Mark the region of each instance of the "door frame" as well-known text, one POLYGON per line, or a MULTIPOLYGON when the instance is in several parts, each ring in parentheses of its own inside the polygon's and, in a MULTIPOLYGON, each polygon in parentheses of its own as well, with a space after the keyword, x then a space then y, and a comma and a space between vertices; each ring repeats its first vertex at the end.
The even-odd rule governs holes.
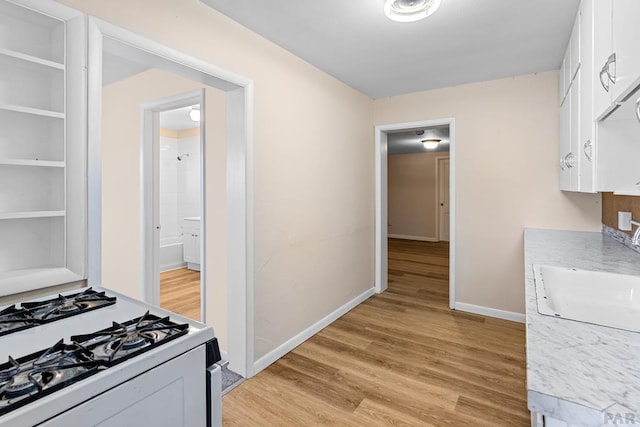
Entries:
MULTIPOLYGON (((144 299, 154 305, 160 306, 160 274, 159 249, 160 243, 159 186, 159 165, 160 149, 159 145, 160 113, 197 104, 200 104, 201 114, 199 143, 200 155, 199 173, 200 189, 199 200, 200 204, 201 232, 200 249, 201 260, 206 260, 206 196, 206 171, 204 167, 205 151, 205 120, 206 114, 205 89, 193 91, 143 104, 140 109, 142 135, 141 140, 141 222, 142 242, 141 249, 142 271, 142 282, 144 286, 144 299)), ((200 321, 206 324, 206 263, 202 262, 200 274, 200 321)))
POLYGON ((448 125, 450 133, 450 148, 449 152, 450 164, 450 186, 449 190, 450 200, 450 234, 449 259, 450 263, 449 270, 449 305, 451 309, 455 309, 455 229, 456 206, 455 191, 455 155, 456 151, 455 136, 455 118, 445 118, 441 119, 379 125, 375 125, 375 271, 375 282, 374 289, 376 293, 384 292, 388 286, 388 249, 387 245, 388 233, 387 225, 388 221, 388 190, 387 186, 388 162, 387 133, 395 131, 406 131, 415 130, 427 127, 448 125))
MULTIPOLYGON (((88 239, 89 285, 102 286, 101 248, 102 244, 102 170, 101 166, 102 128, 102 52, 116 50, 120 55, 142 61, 149 66, 162 69, 225 92, 227 113, 227 287, 227 299, 228 353, 229 367, 246 378, 254 376, 254 166, 253 162, 254 94, 254 82, 240 75, 216 66, 91 16, 88 20, 88 239)), ((144 284, 140 281, 140 297, 145 299, 144 284)))
MULTIPOLYGON (((441 168, 441 161, 449 160, 449 166, 451 163, 449 156, 437 156, 436 159, 436 208, 437 230, 436 235, 437 241, 442 241, 442 235, 441 231, 442 227, 442 216, 440 213, 440 202, 441 192, 440 188, 441 182, 440 176, 441 168)), ((449 172, 449 181, 451 177, 449 172)), ((449 235, 449 241, 451 240, 449 235)))

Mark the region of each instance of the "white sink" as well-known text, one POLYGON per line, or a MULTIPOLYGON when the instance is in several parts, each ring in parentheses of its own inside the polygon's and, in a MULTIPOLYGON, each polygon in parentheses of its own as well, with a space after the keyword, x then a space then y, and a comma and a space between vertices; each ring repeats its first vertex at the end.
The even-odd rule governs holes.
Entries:
POLYGON ((640 332, 640 277, 636 276, 542 265, 533 265, 538 312, 542 314, 633 331, 640 332))

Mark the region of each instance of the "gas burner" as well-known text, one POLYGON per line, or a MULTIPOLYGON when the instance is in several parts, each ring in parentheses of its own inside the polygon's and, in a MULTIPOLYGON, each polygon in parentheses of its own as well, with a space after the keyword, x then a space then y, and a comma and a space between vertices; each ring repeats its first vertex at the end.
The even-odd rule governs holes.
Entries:
POLYGON ((37 324, 37 322, 29 311, 24 309, 19 309, 14 305, 0 311, 0 336, 13 332, 29 328, 37 324))
POLYGON ((25 302, 21 304, 22 308, 26 309, 33 313, 33 317, 44 323, 64 318, 106 306, 114 304, 117 298, 106 296, 105 292, 96 292, 90 288, 85 291, 78 293, 65 296, 60 295, 56 298, 44 301, 32 302, 25 302))
POLYGON ((6 399, 15 399, 21 396, 33 393, 46 384, 50 382, 54 374, 37 372, 33 373, 27 372, 20 372, 12 377, 3 388, 6 399))
POLYGON ((114 365, 187 333, 189 324, 178 324, 170 321, 168 317, 162 318, 152 315, 147 311, 143 316, 124 323, 113 322, 113 327, 90 334, 72 336, 71 341, 87 349, 93 353, 96 360, 104 361, 110 366, 114 365))
POLYGON ((10 357, 8 362, 0 366, 0 415, 5 413, 61 388, 73 382, 78 381, 97 372, 101 367, 100 362, 95 360, 89 351, 75 344, 67 345, 61 340, 49 349, 16 359, 10 357))

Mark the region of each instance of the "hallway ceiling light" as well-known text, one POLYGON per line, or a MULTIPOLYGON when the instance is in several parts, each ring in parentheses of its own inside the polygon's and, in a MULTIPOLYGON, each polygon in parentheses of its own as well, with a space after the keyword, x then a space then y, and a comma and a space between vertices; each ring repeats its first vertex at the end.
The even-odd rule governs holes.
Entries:
POLYGON ((441 0, 385 0, 384 12, 389 19, 398 22, 414 22, 425 18, 436 12, 440 5, 441 0))
POLYGON ((199 122, 201 118, 200 115, 200 107, 198 106, 192 106, 190 111, 189 114, 190 119, 195 122, 199 122))
POLYGON ((422 140, 423 145, 425 149, 431 150, 436 149, 441 141, 440 139, 424 139, 426 140, 422 140))

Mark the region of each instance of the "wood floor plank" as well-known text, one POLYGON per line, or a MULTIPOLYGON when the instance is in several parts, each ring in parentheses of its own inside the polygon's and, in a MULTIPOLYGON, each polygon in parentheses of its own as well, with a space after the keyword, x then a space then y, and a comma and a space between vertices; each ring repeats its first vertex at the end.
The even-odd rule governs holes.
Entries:
POLYGON ((183 268, 160 273, 160 305, 161 307, 173 312, 195 320, 200 320, 200 272, 183 268))
POLYGON ((526 401, 525 329, 522 324, 450 310, 448 298, 449 245, 445 242, 421 242, 389 239, 389 289, 382 294, 373 296, 314 336, 262 372, 225 395, 223 402, 223 421, 225 426, 289 426, 293 425, 372 426, 431 426, 524 427, 530 424, 526 401))

